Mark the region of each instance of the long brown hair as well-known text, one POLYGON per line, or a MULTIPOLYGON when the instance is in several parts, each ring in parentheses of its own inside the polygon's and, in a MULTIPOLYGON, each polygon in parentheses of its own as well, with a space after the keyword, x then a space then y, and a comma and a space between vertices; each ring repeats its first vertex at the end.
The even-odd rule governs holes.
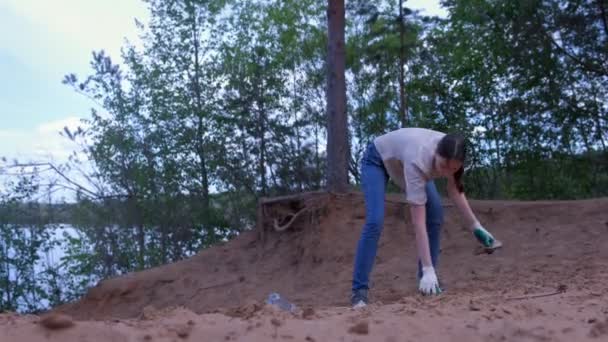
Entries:
POLYGON ((454 173, 453 177, 457 188, 460 193, 464 192, 464 186, 462 180, 464 172, 464 164, 466 157, 466 138, 462 134, 456 133, 448 133, 439 142, 437 148, 436 153, 447 160, 456 160, 462 162, 463 166, 454 173))

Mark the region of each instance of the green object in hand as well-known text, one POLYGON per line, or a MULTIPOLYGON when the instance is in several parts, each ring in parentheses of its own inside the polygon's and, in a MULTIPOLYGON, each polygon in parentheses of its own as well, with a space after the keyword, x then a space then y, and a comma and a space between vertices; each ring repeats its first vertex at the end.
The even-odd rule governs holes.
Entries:
POLYGON ((494 237, 482 227, 479 227, 474 230, 474 235, 477 239, 483 246, 488 248, 493 246, 494 242, 494 237))
POLYGON ((441 288, 440 289, 439 285, 436 285, 436 294, 441 294, 443 292, 441 288))

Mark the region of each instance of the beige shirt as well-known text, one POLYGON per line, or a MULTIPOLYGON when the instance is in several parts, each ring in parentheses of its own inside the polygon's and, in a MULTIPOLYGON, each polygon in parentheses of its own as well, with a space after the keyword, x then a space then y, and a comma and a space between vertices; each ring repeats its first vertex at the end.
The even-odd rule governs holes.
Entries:
POLYGON ((378 137, 373 141, 379 153, 390 177, 406 194, 406 199, 407 203, 422 205, 426 203, 427 198, 425 188, 426 183, 430 180, 438 177, 433 167, 434 156, 438 143, 446 135, 444 133, 422 128, 401 128, 378 137))

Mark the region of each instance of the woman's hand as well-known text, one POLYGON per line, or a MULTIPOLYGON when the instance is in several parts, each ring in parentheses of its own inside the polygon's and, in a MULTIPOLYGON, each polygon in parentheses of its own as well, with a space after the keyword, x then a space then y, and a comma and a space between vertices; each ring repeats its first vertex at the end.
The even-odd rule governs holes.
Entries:
POLYGON ((491 248, 494 244, 495 240, 496 241, 492 234, 489 232, 483 227, 478 223, 474 226, 473 230, 473 234, 476 238, 483 246, 487 248, 491 248))
POLYGON ((419 283, 419 290, 425 295, 440 294, 442 291, 439 286, 438 278, 437 277, 433 266, 428 267, 423 267, 422 269, 423 275, 419 283))

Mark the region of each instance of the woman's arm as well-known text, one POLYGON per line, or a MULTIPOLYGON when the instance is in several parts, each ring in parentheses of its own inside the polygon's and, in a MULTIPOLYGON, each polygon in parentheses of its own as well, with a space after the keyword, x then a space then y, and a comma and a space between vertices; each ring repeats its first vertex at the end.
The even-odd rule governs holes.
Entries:
POLYGON ((464 194, 459 191, 453 178, 448 178, 448 184, 447 188, 448 196, 459 210, 468 228, 482 245, 487 248, 494 246, 495 239, 492 234, 485 229, 480 223, 474 214, 464 194))
POLYGON ((426 209, 424 205, 410 205, 410 212, 412 221, 414 228, 416 239, 416 243, 419 257, 424 268, 425 267, 432 266, 432 260, 430 255, 430 251, 427 231, 426 228, 426 209))

